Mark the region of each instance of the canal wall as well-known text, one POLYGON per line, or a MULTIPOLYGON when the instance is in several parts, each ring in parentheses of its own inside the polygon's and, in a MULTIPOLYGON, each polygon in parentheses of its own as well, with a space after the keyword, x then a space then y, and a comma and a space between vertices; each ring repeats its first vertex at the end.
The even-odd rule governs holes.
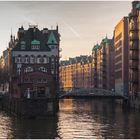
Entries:
POLYGON ((51 115, 52 116, 56 114, 58 112, 59 108, 59 104, 58 99, 50 98, 52 99, 23 99, 11 98, 7 96, 3 98, 1 104, 1 108, 7 112, 18 117, 29 118, 33 118, 31 117, 38 118, 44 118, 51 115))

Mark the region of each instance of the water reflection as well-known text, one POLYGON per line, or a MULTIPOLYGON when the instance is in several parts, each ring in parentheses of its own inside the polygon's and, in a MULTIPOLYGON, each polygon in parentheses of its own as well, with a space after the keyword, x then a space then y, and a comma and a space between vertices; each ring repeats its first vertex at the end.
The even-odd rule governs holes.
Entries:
POLYGON ((11 126, 11 118, 7 116, 8 115, 3 112, 0 112, 0 138, 12 138, 12 131, 13 131, 10 126, 11 126))
POLYGON ((58 120, 57 117, 53 117, 55 118, 49 118, 45 120, 44 119, 38 120, 32 120, 26 119, 28 120, 23 119, 21 120, 17 120, 17 119, 13 121, 13 124, 12 129, 16 130, 14 132, 13 138, 17 138, 22 139, 20 138, 29 139, 29 138, 36 139, 34 138, 39 139, 47 138, 49 139, 53 139, 57 137, 58 137, 56 129, 57 129, 57 124, 58 120))
MULTIPOLYGON (((115 101, 107 99, 105 100, 106 99, 102 100, 72 100, 73 104, 70 104, 73 106, 70 106, 72 111, 65 111, 65 107, 64 102, 65 104, 66 100, 61 102, 60 104, 63 103, 63 107, 60 112, 59 117, 59 121, 58 125, 59 129, 59 134, 61 138, 140 138, 140 121, 138 117, 139 117, 140 113, 136 111, 137 112, 126 110, 122 110, 122 108, 115 103, 115 101)), ((67 101, 70 102, 71 98, 67 101)))
POLYGON ((60 110, 56 117, 45 119, 37 120, 19 119, 11 117, 4 113, 0 111, 0 138, 18 138, 16 139, 26 138, 47 139, 45 138, 51 139, 64 138, 62 139, 70 138, 68 139, 76 138, 81 139, 79 138, 85 139, 108 138, 140 138, 140 120, 139 118, 140 114, 139 112, 124 110, 118 105, 114 101, 105 99, 103 100, 88 100, 80 99, 74 100, 70 99, 66 100, 60 100, 60 110))

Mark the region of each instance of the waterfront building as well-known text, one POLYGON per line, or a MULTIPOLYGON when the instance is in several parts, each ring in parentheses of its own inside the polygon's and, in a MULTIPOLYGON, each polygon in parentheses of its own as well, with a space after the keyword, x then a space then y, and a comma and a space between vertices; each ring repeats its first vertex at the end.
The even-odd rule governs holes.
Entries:
POLYGON ((59 74, 60 78, 60 90, 65 90, 65 91, 69 90, 73 88, 72 73, 72 64, 71 66, 69 61, 61 61, 60 66, 59 70, 60 68, 60 76, 59 74))
POLYGON ((98 44, 95 45, 92 50, 92 83, 93 87, 103 89, 110 90, 114 89, 114 51, 112 39, 108 39, 106 36, 101 42, 100 45, 98 44))
POLYGON ((92 50, 92 86, 93 88, 97 88, 97 82, 98 84, 97 77, 97 50, 99 46, 98 44, 94 46, 92 50))
POLYGON ((10 78, 12 82, 10 82, 10 94, 15 97, 17 98, 21 98, 28 95, 26 95, 28 91, 32 92, 33 91, 39 91, 37 96, 56 96, 56 92, 58 89, 58 83, 59 79, 58 75, 59 53, 59 38, 58 29, 54 30, 50 30, 46 29, 46 28, 40 31, 37 27, 38 26, 30 26, 28 30, 24 30, 24 28, 23 27, 19 28, 18 34, 15 45, 11 47, 11 42, 8 44, 10 44, 9 48, 12 48, 11 53, 11 62, 10 67, 11 69, 10 74, 10 78), (16 85, 15 87, 12 85, 16 85))
POLYGON ((5 67, 8 69, 7 74, 9 75, 8 79, 9 85, 9 106, 13 108, 10 110, 17 111, 14 113, 19 113, 23 115, 28 115, 26 114, 35 115, 46 115, 50 112, 51 113, 55 113, 58 108, 58 103, 57 99, 59 87, 59 50, 60 35, 58 31, 58 26, 54 29, 49 30, 47 27, 42 30, 38 29, 37 25, 30 25, 28 29, 26 30, 22 27, 18 30, 17 34, 17 38, 13 37, 12 34, 9 44, 9 48, 3 52, 3 56, 5 67), (28 102, 28 100, 36 100, 36 102, 28 102))
POLYGON ((128 95, 128 17, 123 17, 115 27, 114 32, 114 41, 115 57, 115 62, 114 60, 115 66, 115 91, 116 93, 124 95, 128 95))
POLYGON ((130 96, 135 96, 139 94, 140 92, 140 53, 139 55, 140 47, 140 42, 139 44, 140 38, 140 3, 139 1, 135 1, 133 2, 132 3, 132 9, 129 15, 129 92, 130 96))

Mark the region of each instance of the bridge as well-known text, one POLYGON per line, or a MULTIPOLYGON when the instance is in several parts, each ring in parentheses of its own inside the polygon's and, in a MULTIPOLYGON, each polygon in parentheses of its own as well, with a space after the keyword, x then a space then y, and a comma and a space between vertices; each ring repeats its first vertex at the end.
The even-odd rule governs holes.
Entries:
POLYGON ((60 99, 69 98, 107 98, 122 99, 127 99, 127 97, 112 91, 107 90, 103 89, 92 88, 88 89, 80 89, 70 90, 66 92, 62 91, 60 92, 59 97, 60 99))

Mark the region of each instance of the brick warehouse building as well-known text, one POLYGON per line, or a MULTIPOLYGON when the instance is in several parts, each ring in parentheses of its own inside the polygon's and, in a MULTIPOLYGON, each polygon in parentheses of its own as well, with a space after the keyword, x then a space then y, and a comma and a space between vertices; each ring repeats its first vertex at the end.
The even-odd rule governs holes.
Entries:
POLYGON ((93 87, 103 89, 110 90, 114 89, 114 83, 115 85, 114 76, 114 55, 113 40, 106 37, 101 41, 100 45, 98 44, 95 45, 92 50, 92 83, 93 87))
POLYGON ((81 56, 73 58, 69 58, 69 60, 61 61, 60 70, 60 88, 66 91, 66 90, 77 89, 99 88, 102 89, 111 90, 115 88, 114 85, 115 84, 114 77, 114 51, 112 39, 108 39, 107 37, 105 38, 104 38, 100 44, 101 45, 95 45, 92 50, 92 56, 81 56))
POLYGON ((19 28, 16 40, 15 38, 11 36, 11 39, 9 43, 9 71, 10 75, 9 80, 10 80, 9 85, 9 91, 10 97, 12 101, 10 99, 11 104, 14 104, 14 111, 15 110, 22 110, 24 111, 19 113, 28 113, 30 112, 26 110, 27 105, 29 106, 33 106, 36 108, 28 107, 32 110, 31 113, 34 114, 40 114, 47 115, 47 112, 52 112, 58 108, 58 105, 56 105, 56 100, 55 102, 51 101, 51 102, 47 100, 53 100, 57 99, 57 93, 59 89, 59 49, 60 35, 58 32, 58 25, 55 30, 50 30, 46 28, 42 29, 44 30, 39 30, 37 26, 29 25, 29 29, 25 30, 23 27, 19 28), (37 103, 34 102, 34 105, 32 105, 27 101, 29 103, 21 103, 19 106, 15 105, 16 104, 22 100, 22 99, 35 100, 39 102, 37 103), (18 108, 22 104, 25 104, 25 106, 22 106, 22 109, 18 108), (41 108, 38 106, 42 106, 41 108))
POLYGON ((69 58, 69 60, 61 61, 60 66, 60 89, 64 90, 65 91, 75 89, 84 89, 91 88, 92 85, 91 76, 92 78, 91 73, 91 56, 80 56, 73 58, 69 58))

